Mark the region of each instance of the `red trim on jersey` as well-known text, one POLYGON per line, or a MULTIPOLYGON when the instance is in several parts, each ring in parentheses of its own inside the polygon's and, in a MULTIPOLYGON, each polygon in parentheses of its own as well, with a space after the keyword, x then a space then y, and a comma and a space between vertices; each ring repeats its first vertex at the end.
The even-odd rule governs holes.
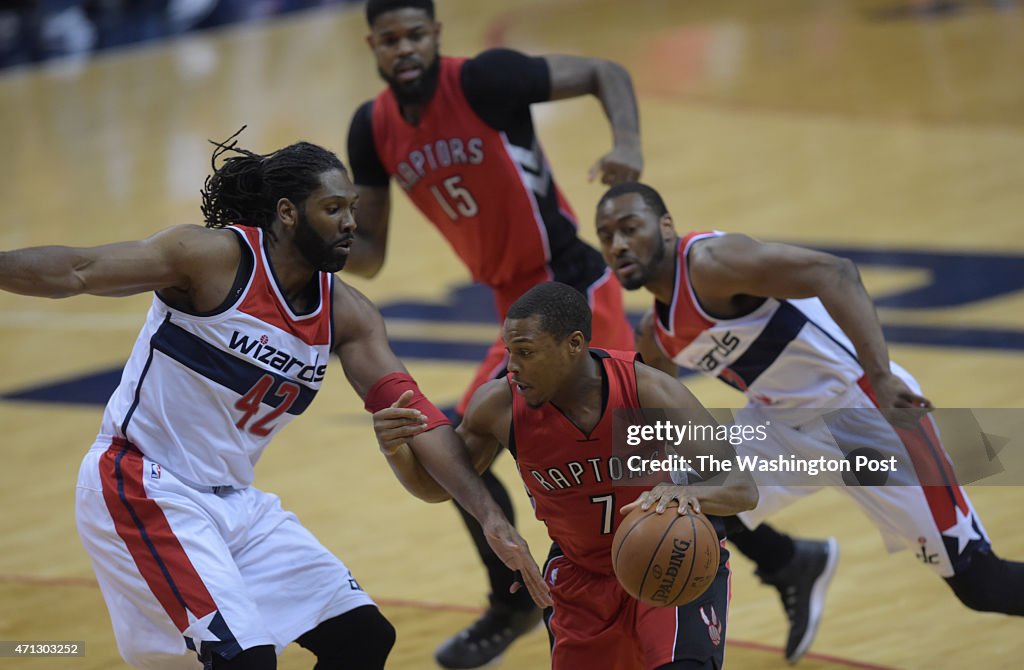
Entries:
POLYGON ((299 316, 292 313, 280 292, 263 250, 261 229, 250 226, 236 226, 253 252, 255 260, 251 286, 237 310, 294 335, 309 345, 331 344, 331 274, 322 272, 318 273, 320 289, 320 303, 315 311, 299 316))
POLYGON ((124 439, 114 437, 110 447, 101 458, 99 464, 103 496, 119 537, 124 541, 147 585, 179 630, 183 632, 190 626, 186 608, 198 619, 218 609, 212 597, 170 526, 160 506, 146 494, 142 478, 144 463, 142 454, 124 439))
MULTIPOLYGON (((705 330, 715 325, 715 322, 707 318, 695 302, 695 294, 690 283, 688 267, 688 253, 693 243, 698 239, 715 234, 710 232, 693 232, 680 239, 676 250, 677 258, 675 282, 672 303, 669 307, 669 328, 665 328, 660 318, 655 318, 655 334, 657 342, 665 354, 670 358, 674 358, 705 330)), ((655 317, 658 314, 656 300, 655 317)))
MULTIPOLYGON (((732 572, 730 562, 730 560, 727 560, 725 565, 729 572, 728 575, 728 592, 727 590, 728 597, 728 601, 731 605, 732 593, 732 572)), ((726 544, 726 538, 722 538, 720 541, 720 551, 724 551, 727 549, 726 544)), ((730 557, 731 560, 731 554, 730 557)))
MULTIPOLYGON (((957 523, 956 507, 964 514, 968 514, 969 509, 951 464, 938 436, 933 420, 929 415, 921 419, 918 426, 914 429, 894 428, 907 451, 919 480, 927 484, 921 485, 934 521, 941 532, 957 523), (945 481, 948 485, 939 485, 934 482, 945 481)), ((867 377, 863 376, 858 381, 858 385, 870 399, 877 408, 878 401, 867 377)))

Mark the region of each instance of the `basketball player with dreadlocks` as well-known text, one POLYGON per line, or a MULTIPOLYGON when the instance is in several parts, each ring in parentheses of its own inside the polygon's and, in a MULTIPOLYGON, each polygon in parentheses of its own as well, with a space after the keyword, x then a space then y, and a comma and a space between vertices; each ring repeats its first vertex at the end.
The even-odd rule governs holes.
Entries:
POLYGON ((540 606, 551 602, 528 548, 482 484, 447 420, 423 395, 389 347, 380 313, 365 297, 333 276, 345 264, 353 237, 356 192, 341 161, 331 152, 303 141, 262 156, 228 143, 216 144, 213 175, 205 183, 202 209, 207 225, 170 227, 144 240, 87 248, 50 246, 0 253, 0 290, 52 299, 80 294, 123 296, 153 290, 153 302, 119 384, 108 402, 98 436, 81 464, 76 495, 76 523, 107 604, 121 655, 131 665, 148 668, 275 669, 277 654, 293 640, 316 654, 320 668, 382 669, 396 632, 340 560, 327 551, 274 496, 252 487, 254 463, 279 429, 306 409, 325 378, 330 353, 338 354, 348 380, 372 412, 390 405, 406 391, 412 392, 429 428, 404 456, 420 459, 443 486, 481 521, 493 548, 513 570, 520 570, 540 606))

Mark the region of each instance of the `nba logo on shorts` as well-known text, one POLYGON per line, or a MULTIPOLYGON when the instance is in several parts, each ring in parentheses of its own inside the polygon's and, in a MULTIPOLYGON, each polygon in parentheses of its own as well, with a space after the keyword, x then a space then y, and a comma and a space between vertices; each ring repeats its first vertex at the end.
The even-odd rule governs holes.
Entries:
POLYGON ((150 463, 150 479, 160 479, 161 475, 161 466, 157 463, 150 463))
POLYGON ((722 623, 718 618, 713 606, 714 605, 710 605, 710 618, 705 611, 704 606, 700 606, 700 614, 704 622, 708 627, 709 636, 714 646, 719 646, 721 642, 721 635, 722 623))

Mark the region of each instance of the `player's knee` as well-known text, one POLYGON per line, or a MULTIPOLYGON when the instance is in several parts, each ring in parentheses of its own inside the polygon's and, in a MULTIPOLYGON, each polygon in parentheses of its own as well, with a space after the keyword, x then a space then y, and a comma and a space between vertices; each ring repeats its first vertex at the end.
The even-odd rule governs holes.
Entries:
POLYGON ((973 610, 983 612, 995 611, 1000 598, 991 589, 996 585, 987 583, 983 579, 964 579, 962 575, 947 580, 955 594, 964 605, 973 610))
POLYGON ((371 612, 374 616, 372 624, 362 629, 359 639, 369 640, 370 651, 365 668, 382 668, 396 641, 396 630, 389 620, 384 617, 375 606, 371 612))
POLYGON ((216 652, 210 653, 209 664, 204 663, 205 667, 210 667, 214 670, 275 670, 277 666, 276 649, 270 645, 261 645, 245 649, 228 660, 216 652))
POLYGON ((324 670, 339 668, 358 670, 381 670, 397 638, 395 628, 374 605, 366 605, 325 621, 298 639, 299 644, 314 653, 318 658, 317 668, 324 670))
POLYGON ((945 579, 959 600, 970 609, 982 612, 1005 612, 1007 598, 1017 596, 1007 592, 1007 584, 1001 575, 1007 563, 990 552, 978 552, 973 558, 969 567, 953 577, 945 579))

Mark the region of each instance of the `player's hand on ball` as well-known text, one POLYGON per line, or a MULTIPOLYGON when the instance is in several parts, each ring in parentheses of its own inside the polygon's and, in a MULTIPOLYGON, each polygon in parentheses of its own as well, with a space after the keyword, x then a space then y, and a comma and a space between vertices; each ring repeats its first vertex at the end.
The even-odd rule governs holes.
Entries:
POLYGON ((627 146, 618 146, 610 152, 598 159, 590 169, 588 175, 588 181, 592 181, 600 174, 602 184, 610 186, 639 179, 643 166, 643 158, 639 147, 627 146))
POLYGON ((619 512, 626 515, 638 506, 645 511, 656 504, 655 511, 661 515, 673 501, 678 502, 678 511, 679 515, 685 515, 690 507, 699 514, 701 510, 699 500, 689 492, 688 487, 668 484, 660 484, 654 488, 643 493, 633 502, 621 508, 619 512))
POLYGON ((407 407, 413 397, 413 391, 407 389, 390 407, 379 410, 373 414, 373 421, 374 429, 381 451, 388 456, 395 454, 409 439, 423 432, 426 427, 426 417, 418 410, 407 407))
MULTIPOLYGON (((542 575, 539 567, 533 558, 526 541, 504 517, 501 517, 483 526, 486 539, 495 553, 510 570, 517 573, 528 590, 535 604, 542 609, 553 605, 549 588, 542 575)), ((509 590, 514 593, 520 589, 521 583, 517 581, 509 590)))

